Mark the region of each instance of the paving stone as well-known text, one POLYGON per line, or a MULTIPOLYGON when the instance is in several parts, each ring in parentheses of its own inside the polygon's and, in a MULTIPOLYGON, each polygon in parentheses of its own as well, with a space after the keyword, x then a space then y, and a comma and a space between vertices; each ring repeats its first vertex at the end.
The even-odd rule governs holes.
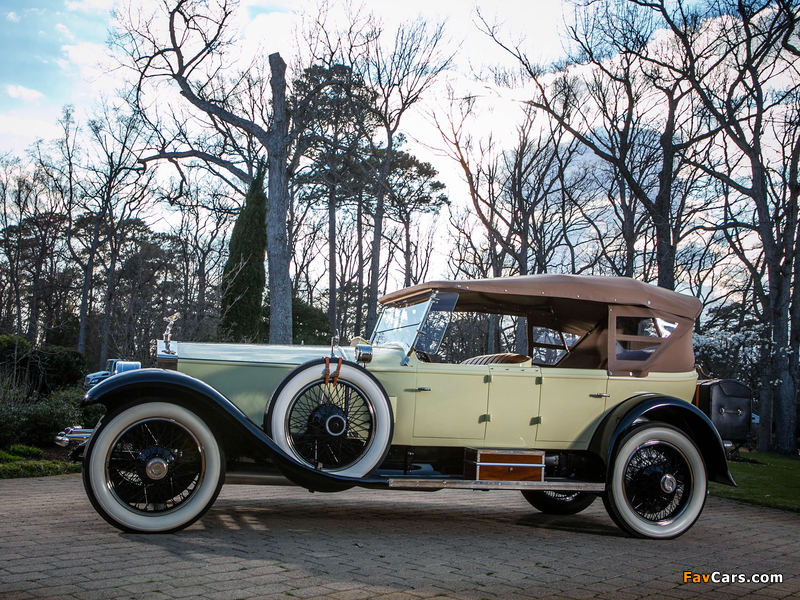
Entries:
POLYGON ((337 494, 311 494, 299 488, 225 486, 215 506, 198 522, 183 532, 156 536, 122 534, 95 514, 85 495, 79 475, 0 481, 0 522, 14 524, 0 530, 0 599, 67 598, 74 600, 159 600, 191 598, 210 600, 328 598, 335 600, 414 600, 441 597, 463 600, 553 598, 632 600, 638 598, 783 598, 800 596, 800 521, 795 514, 753 507, 712 497, 694 528, 676 540, 657 542, 628 538, 613 525, 599 501, 577 516, 552 516, 535 512, 517 492, 467 492, 448 490, 430 494, 352 490, 337 494), (684 584, 683 571, 698 573, 783 573, 781 584, 684 584))

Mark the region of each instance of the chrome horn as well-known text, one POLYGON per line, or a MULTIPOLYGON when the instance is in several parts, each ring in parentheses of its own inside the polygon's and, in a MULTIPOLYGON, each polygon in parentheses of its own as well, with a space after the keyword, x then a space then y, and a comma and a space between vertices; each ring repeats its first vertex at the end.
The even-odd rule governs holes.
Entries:
POLYGON ((70 442, 75 442, 84 443, 90 438, 93 432, 93 429, 85 429, 80 426, 73 426, 65 429, 65 431, 59 433, 55 439, 55 443, 60 446, 64 447, 68 446, 70 442))

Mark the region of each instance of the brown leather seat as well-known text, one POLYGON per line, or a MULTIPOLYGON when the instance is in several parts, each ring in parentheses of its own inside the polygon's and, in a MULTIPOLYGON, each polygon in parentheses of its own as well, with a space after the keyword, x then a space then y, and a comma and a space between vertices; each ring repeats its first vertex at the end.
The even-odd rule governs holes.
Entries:
POLYGON ((470 365, 506 364, 518 364, 530 360, 529 356, 513 353, 500 353, 496 354, 481 355, 469 358, 461 362, 461 364, 470 365))

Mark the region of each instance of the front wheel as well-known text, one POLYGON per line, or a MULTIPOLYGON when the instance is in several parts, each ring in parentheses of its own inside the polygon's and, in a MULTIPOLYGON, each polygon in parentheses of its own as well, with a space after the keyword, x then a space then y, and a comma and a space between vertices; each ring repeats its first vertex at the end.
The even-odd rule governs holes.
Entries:
POLYGON ((393 432, 393 413, 386 392, 376 378, 365 369, 353 363, 344 362, 334 384, 334 373, 337 369, 337 360, 331 360, 327 381, 325 374, 325 359, 317 359, 301 365, 288 374, 274 391, 265 414, 264 429, 280 448, 299 462, 318 470, 350 477, 364 477, 373 472, 384 460, 388 452, 393 432))
POLYGON ((105 417, 93 436, 84 456, 83 473, 84 485, 92 505, 105 520, 125 532, 160 533, 175 531, 187 527, 201 517, 215 501, 224 480, 225 465, 223 453, 211 430, 202 419, 188 409, 169 403, 151 401, 137 404, 105 417))
POLYGON ((652 424, 635 429, 624 438, 615 454, 609 473, 604 501, 608 513, 618 526, 631 535, 642 538, 671 539, 685 533, 695 522, 702 511, 706 499, 707 477, 704 461, 694 442, 678 429, 666 424, 652 424))
POLYGON ((583 492, 566 492, 523 490, 522 494, 531 505, 538 510, 546 514, 565 515, 574 515, 586 509, 595 501, 597 495, 583 492))

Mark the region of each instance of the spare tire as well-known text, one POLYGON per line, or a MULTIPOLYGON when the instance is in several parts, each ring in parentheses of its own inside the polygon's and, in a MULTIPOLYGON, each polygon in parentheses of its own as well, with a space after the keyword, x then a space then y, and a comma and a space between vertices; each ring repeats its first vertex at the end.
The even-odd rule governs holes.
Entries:
POLYGON ((300 462, 318 470, 350 477, 365 477, 379 467, 388 453, 393 433, 394 416, 387 394, 380 382, 364 368, 352 362, 343 361, 335 379, 339 359, 330 359, 329 374, 326 381, 326 359, 321 358, 304 363, 289 373, 273 392, 265 412, 264 429, 281 449, 300 462))

